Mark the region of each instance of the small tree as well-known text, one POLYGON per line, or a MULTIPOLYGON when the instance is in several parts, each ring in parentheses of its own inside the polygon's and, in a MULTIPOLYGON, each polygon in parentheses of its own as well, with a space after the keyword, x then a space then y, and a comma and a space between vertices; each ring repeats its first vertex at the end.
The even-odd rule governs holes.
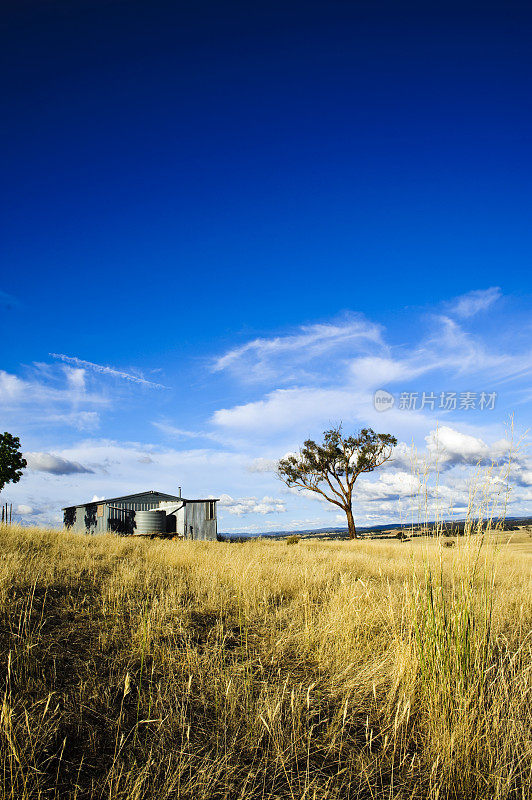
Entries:
POLYGON ((0 492, 7 483, 17 483, 21 478, 23 471, 27 464, 20 450, 20 442, 19 438, 5 431, 0 437, 0 492))
POLYGON ((344 436, 340 426, 324 432, 323 443, 319 444, 312 440, 306 440, 298 455, 290 455, 279 461, 277 467, 278 477, 289 487, 297 487, 309 490, 320 495, 330 502, 343 509, 346 514, 350 540, 357 537, 352 507, 354 483, 361 473, 370 473, 390 459, 393 450, 398 440, 390 434, 377 434, 371 428, 363 429, 356 435, 344 436))

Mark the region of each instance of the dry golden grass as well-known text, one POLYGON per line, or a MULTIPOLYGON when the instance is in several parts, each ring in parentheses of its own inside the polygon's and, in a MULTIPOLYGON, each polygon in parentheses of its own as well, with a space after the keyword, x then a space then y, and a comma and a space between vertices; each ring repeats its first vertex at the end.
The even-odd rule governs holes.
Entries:
POLYGON ((301 541, 295 546, 260 540, 243 544, 146 541, 2 526, 0 530, 2 565, 0 570, 1 654, 4 677, 1 718, 2 798, 214 799, 275 798, 327 800, 338 798, 530 798, 532 791, 532 553, 500 537, 467 536, 448 549, 438 540, 415 540, 410 543, 301 541))

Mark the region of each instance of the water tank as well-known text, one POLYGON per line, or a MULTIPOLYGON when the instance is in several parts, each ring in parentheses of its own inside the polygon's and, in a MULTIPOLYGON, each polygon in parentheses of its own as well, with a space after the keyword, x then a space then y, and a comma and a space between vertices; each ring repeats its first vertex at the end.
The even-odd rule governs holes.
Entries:
POLYGON ((147 511, 136 511, 135 516, 135 523, 134 534, 139 535, 160 534, 166 532, 166 512, 163 510, 151 510, 147 511))

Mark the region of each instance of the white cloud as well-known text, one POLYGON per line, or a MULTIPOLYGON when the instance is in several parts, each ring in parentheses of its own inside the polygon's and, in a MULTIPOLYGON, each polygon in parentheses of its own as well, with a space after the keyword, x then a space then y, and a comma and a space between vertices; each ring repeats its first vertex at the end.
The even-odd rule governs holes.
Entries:
POLYGON ((301 326, 295 334, 266 338, 259 338, 228 351, 214 362, 213 371, 231 370, 247 381, 282 380, 293 380, 302 375, 311 376, 304 371, 309 362, 320 360, 324 367, 324 359, 333 353, 346 352, 352 354, 382 348, 381 327, 362 318, 352 316, 343 321, 301 326))
POLYGON ((169 437, 178 439, 182 438, 203 439, 214 439, 215 437, 213 433, 202 431, 193 431, 177 427, 168 423, 162 422, 152 422, 151 424, 157 429, 169 437))
POLYGON ((498 287, 491 287, 484 290, 474 290, 468 293, 458 297, 450 304, 451 313, 463 319, 469 318, 475 315, 481 311, 485 311, 497 301, 501 296, 501 289, 498 287))
POLYGON ((281 513, 286 512, 286 505, 282 500, 269 496, 265 496, 261 499, 254 497, 244 497, 236 499, 227 494, 222 494, 220 497, 219 505, 233 515, 237 516, 241 516, 249 514, 256 514, 265 515, 273 513, 281 513))
POLYGON ((0 401, 8 402, 16 400, 23 394, 25 386, 25 382, 16 376, 0 369, 0 401))
POLYGON ((516 478, 526 480, 528 465, 527 452, 507 438, 497 439, 488 444, 483 438, 445 425, 441 425, 431 430, 425 437, 426 450, 414 448, 401 441, 394 450, 392 459, 383 467, 387 471, 409 471, 413 473, 418 471, 434 473, 451 470, 456 467, 499 466, 510 464, 516 478))
POLYGON ((291 389, 278 389, 266 395, 265 399, 216 411, 213 418, 214 424, 223 428, 238 431, 262 433, 267 436, 273 432, 297 426, 313 424, 323 419, 327 413, 336 418, 351 419, 355 416, 357 404, 356 397, 352 391, 339 389, 324 389, 309 387, 291 389))
POLYGON ((64 369, 67 379, 69 386, 81 393, 85 391, 85 377, 86 369, 65 367, 64 369))
POLYGON ((419 480, 416 475, 408 472, 385 472, 380 474, 376 480, 364 479, 359 480, 356 485, 357 498, 368 501, 391 500, 396 500, 405 497, 413 497, 419 490, 419 480))
POLYGON ((73 428, 80 431, 94 431, 100 426, 100 417, 98 409, 112 406, 112 398, 94 391, 87 392, 83 370, 64 368, 54 365, 35 364, 30 367, 24 367, 24 377, 14 375, 0 369, 0 414, 7 429, 15 431, 26 442, 28 435, 39 437, 43 432, 52 428, 73 428))
POLYGON ((41 417, 41 422, 45 422, 49 424, 65 425, 76 429, 80 431, 93 431, 97 430, 100 424, 100 417, 98 412, 90 411, 74 411, 60 414, 50 413, 51 414, 44 413, 41 417))
POLYGON ((529 465, 525 465, 523 466, 518 464, 513 466, 513 468, 511 471, 511 478, 520 486, 527 487, 532 486, 532 467, 529 465))
POLYGON ((22 516, 28 516, 33 515, 34 511, 33 507, 25 504, 18 504, 15 509, 15 513, 22 516))
POLYGON ((353 380, 365 387, 376 387, 401 380, 405 381, 429 371, 432 367, 424 360, 414 358, 410 359, 396 360, 375 356, 355 359, 350 363, 350 370, 353 380))
POLYGON ((7 409, 36 406, 43 408, 56 408, 63 405, 74 406, 79 405, 80 399, 86 403, 102 405, 110 403, 108 398, 95 393, 83 393, 80 397, 79 380, 77 378, 78 386, 72 387, 67 378, 67 386, 58 386, 54 383, 53 376, 40 377, 42 372, 39 364, 27 379, 0 370, 0 407, 7 409))
POLYGON ((92 473, 92 470, 77 462, 68 460, 50 453, 42 452, 28 452, 23 454, 27 461, 29 469, 50 473, 56 475, 68 475, 78 473, 92 473))
POLYGON ((442 426, 437 429, 431 431, 425 438, 428 453, 433 464, 437 464, 442 468, 447 468, 452 465, 459 464, 475 465, 479 463, 489 463, 494 453, 482 439, 463 433, 448 426, 442 426))
MULTIPOLYGON (((419 479, 414 472, 400 471, 386 472, 376 472, 371 478, 359 478, 355 485, 356 505, 367 502, 372 503, 376 501, 389 501, 407 497, 411 497, 419 491, 419 479)), ((321 495, 310 490, 293 487, 286 490, 289 494, 317 501, 328 511, 338 511, 338 507, 332 504, 321 495)), ((325 492, 328 492, 327 487, 323 486, 325 492)))
MULTIPOLYGON (((340 421, 350 425, 384 426, 400 436, 436 424, 438 417, 447 416, 437 408, 411 412, 396 407, 381 415, 373 408, 373 392, 390 383, 404 382, 397 390, 407 390, 415 379, 417 388, 437 393, 450 390, 493 391, 495 381, 520 378, 532 370, 532 352, 509 353, 495 352, 477 337, 466 331, 454 320, 447 316, 434 316, 429 336, 413 346, 399 348, 392 356, 390 348, 382 344, 380 353, 347 356, 345 352, 328 354, 323 361, 312 365, 312 372, 302 375, 297 385, 282 388, 277 385, 259 398, 216 410, 210 422, 225 436, 239 442, 250 439, 265 440, 283 432, 291 432, 293 444, 303 435, 314 435, 340 421), (432 373, 431 384, 419 386, 421 379, 432 373), (467 376, 475 376, 468 385, 462 385, 467 376)), ((297 372, 298 357, 296 345, 280 337, 270 340, 256 340, 249 344, 250 352, 243 347, 228 354, 229 364, 252 352, 263 358, 261 350, 267 345, 283 351, 284 376, 297 372)), ((381 341, 380 328, 373 341, 381 341)), ((275 374, 271 381, 278 382, 275 374)))
POLYGON ((116 369, 117 368, 101 365, 96 363, 65 355, 64 354, 50 353, 51 357, 62 361, 66 363, 82 369, 88 369, 97 373, 121 379, 151 388, 164 389, 169 388, 161 384, 150 381, 142 377, 116 369))
POLYGON ((277 465, 277 460, 262 458, 264 457, 258 457, 253 460, 247 467, 248 471, 254 473, 271 473, 276 471, 277 465))
POLYGON ((263 399, 216 411, 211 421, 228 438, 240 446, 249 446, 258 442, 267 443, 270 450, 272 441, 277 441, 280 452, 297 448, 305 438, 319 436, 324 431, 342 422, 345 428, 355 429, 370 425, 381 432, 386 431, 397 435, 419 430, 425 431, 428 423, 436 424, 437 420, 435 413, 421 413, 394 408, 384 414, 374 409, 372 392, 345 385, 338 388, 322 388, 309 386, 291 389, 278 389, 267 394, 263 399))

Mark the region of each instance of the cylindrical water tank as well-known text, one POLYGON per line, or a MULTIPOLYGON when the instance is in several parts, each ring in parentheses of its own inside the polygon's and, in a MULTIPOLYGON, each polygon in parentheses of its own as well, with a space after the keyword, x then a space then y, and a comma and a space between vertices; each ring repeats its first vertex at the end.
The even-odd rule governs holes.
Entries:
POLYGON ((136 511, 135 516, 135 520, 134 535, 144 535, 165 533, 166 529, 166 512, 163 510, 150 510, 148 511, 136 511))

